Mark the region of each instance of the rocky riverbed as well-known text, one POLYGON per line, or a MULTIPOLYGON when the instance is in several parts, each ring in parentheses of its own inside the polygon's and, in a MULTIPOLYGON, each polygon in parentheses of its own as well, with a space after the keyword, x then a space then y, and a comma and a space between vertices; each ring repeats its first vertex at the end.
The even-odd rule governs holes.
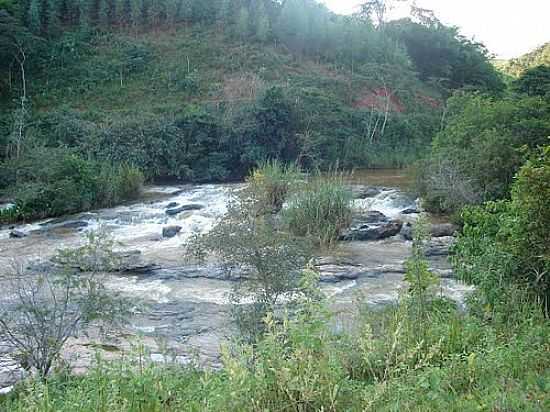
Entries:
MULTIPOLYGON (((102 226, 117 240, 117 248, 126 263, 121 272, 107 274, 107 286, 134 300, 138 309, 126 329, 101 340, 81 337, 70 341, 65 350, 65 356, 77 371, 85 370, 98 347, 107 359, 129 349, 139 340, 151 351, 152 360, 163 361, 165 347, 182 363, 196 358, 201 364, 217 366, 219 345, 231 335, 228 300, 231 282, 214 263, 199 266, 189 264, 184 255, 184 245, 193 234, 207 232, 224 213, 232 191, 239 189, 240 185, 201 185, 197 186, 159 186, 147 188, 146 201, 57 219, 50 219, 25 225, 0 228, 0 267, 7 269, 14 264, 25 265, 48 264, 58 248, 76 248, 85 242, 87 232, 102 226)), ((417 200, 399 188, 354 184, 354 218, 351 227, 343 233, 340 244, 331 255, 319 257, 317 264, 321 277, 321 287, 335 311, 344 319, 357 305, 357 299, 371 305, 394 303, 403 287, 404 263, 411 251, 411 228, 420 211, 417 200)), ((453 240, 454 226, 446 224, 432 226, 432 238, 427 253, 433 271, 441 276, 441 292, 459 302, 470 289, 454 279, 447 259, 448 249, 453 240)), ((24 374, 7 348, 0 344, 0 390, 6 390, 24 374)))

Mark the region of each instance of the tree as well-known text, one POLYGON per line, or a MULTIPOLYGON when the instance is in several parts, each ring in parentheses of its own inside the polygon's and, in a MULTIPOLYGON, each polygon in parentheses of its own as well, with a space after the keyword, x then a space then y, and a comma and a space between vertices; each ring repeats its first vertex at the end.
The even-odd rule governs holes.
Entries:
POLYGON ((311 257, 307 243, 285 232, 277 230, 271 214, 264 215, 257 212, 267 210, 262 206, 265 201, 260 192, 253 190, 246 190, 235 195, 229 204, 227 213, 221 221, 206 235, 195 237, 188 246, 187 255, 204 262, 208 255, 213 254, 218 258, 228 278, 236 280, 231 297, 234 318, 243 338, 255 341, 262 335, 264 326, 262 319, 284 302, 283 298, 289 298, 301 291, 303 271, 311 257))
POLYGON ((257 39, 261 42, 267 41, 269 35, 270 29, 270 23, 269 18, 267 14, 263 0, 258 0, 256 9, 255 18, 255 35, 257 39))
POLYGON ((240 10, 237 23, 237 30, 239 37, 243 40, 247 38, 250 32, 250 16, 247 8, 243 6, 240 10))
POLYGON ((513 88, 520 93, 524 93, 530 96, 550 97, 550 66, 544 65, 540 65, 526 70, 520 76, 513 84, 513 88))
POLYGON ((41 32, 42 28, 41 15, 42 15, 41 4, 41 0, 31 0, 31 2, 28 11, 28 16, 29 28, 32 33, 37 34, 41 32))
POLYGON ((78 253, 87 253, 87 261, 92 263, 87 273, 80 273, 69 267, 70 263, 51 272, 38 270, 25 270, 22 265, 16 266, 14 272, 5 277, 4 287, 8 289, 7 298, 0 302, 0 338, 18 352, 24 366, 36 369, 41 377, 45 378, 59 359, 64 345, 69 338, 86 331, 89 326, 96 324, 109 324, 123 319, 125 311, 124 301, 106 290, 99 271, 105 269, 105 264, 112 265, 116 259, 112 251, 113 241, 104 234, 96 234, 92 233, 89 237, 88 245, 77 251, 66 250, 61 252, 69 261, 82 258, 78 253))
POLYGON ((29 116, 29 112, 27 90, 27 79, 26 70, 27 62, 33 49, 40 43, 40 38, 34 36, 18 23, 15 18, 4 10, 0 10, 0 55, 7 64, 7 69, 11 72, 13 66, 16 66, 20 76, 20 89, 19 104, 13 115, 12 131, 10 137, 12 144, 8 147, 10 154, 17 158, 21 155, 22 146, 25 135, 26 122, 29 116))
POLYGON ((361 18, 369 20, 373 22, 378 28, 382 27, 385 21, 386 16, 388 12, 395 8, 397 2, 401 2, 406 0, 366 0, 359 6, 360 10, 358 14, 361 18))
POLYGON ((277 159, 281 159, 288 161, 295 159, 297 150, 296 135, 293 109, 288 100, 282 88, 275 87, 266 90, 260 100, 256 113, 256 123, 257 127, 256 140, 253 142, 254 160, 277 159))

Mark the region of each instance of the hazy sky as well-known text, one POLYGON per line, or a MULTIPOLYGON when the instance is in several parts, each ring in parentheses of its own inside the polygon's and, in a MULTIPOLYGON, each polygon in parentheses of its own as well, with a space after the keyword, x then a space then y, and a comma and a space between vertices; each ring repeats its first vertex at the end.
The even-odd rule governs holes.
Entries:
MULTIPOLYGON (((550 0, 417 0, 417 6, 434 10, 439 19, 446 24, 457 26, 461 28, 461 33, 485 44, 491 52, 501 58, 516 57, 550 40, 550 0)), ((353 12, 361 0, 321 0, 330 8, 336 12, 344 14, 353 12)))

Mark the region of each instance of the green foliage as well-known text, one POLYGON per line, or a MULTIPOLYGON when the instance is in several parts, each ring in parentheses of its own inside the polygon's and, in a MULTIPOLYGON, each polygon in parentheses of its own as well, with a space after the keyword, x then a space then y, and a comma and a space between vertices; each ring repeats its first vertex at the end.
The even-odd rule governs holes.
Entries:
POLYGON ((282 215, 283 221, 289 231, 298 236, 310 238, 317 246, 324 247, 334 246, 342 230, 351 224, 351 194, 344 185, 343 176, 337 173, 327 176, 316 175, 310 178, 304 187, 288 200, 288 206, 283 209, 282 215))
POLYGON ((391 22, 387 25, 387 29, 391 34, 404 43, 410 57, 423 80, 435 80, 449 90, 458 89, 468 86, 493 92, 503 91, 504 85, 497 72, 488 60, 488 50, 481 44, 470 40, 460 35, 456 27, 447 27, 433 17, 427 21, 417 22, 407 19, 391 22))
POLYGON ((285 165, 276 160, 272 160, 260 163, 256 169, 255 168, 247 179, 248 188, 254 195, 258 209, 257 213, 260 215, 271 213, 279 213, 291 190, 297 185, 299 180, 302 176, 300 170, 294 165, 285 165))
POLYGON ((455 249, 456 255, 454 259, 459 274, 463 279, 476 284, 484 291, 483 295, 488 305, 487 310, 491 310, 500 305, 506 305, 509 297, 508 286, 511 282, 521 289, 525 289, 538 296, 543 307, 548 311, 550 297, 548 276, 549 270, 549 255, 547 230, 549 219, 547 207, 550 197, 548 182, 550 166, 548 162, 548 147, 544 147, 540 155, 536 155, 521 168, 512 189, 512 200, 493 203, 491 202, 482 207, 466 208, 461 215, 464 221, 463 233, 459 238, 455 249))
POLYGON ((426 243, 429 239, 428 223, 425 218, 421 217, 415 223, 413 230, 413 237, 412 256, 405 262, 406 272, 404 278, 409 284, 409 292, 412 297, 418 298, 420 309, 426 304, 427 296, 430 289, 439 283, 439 279, 429 271, 429 264, 426 259, 425 252, 426 243))
POLYGON ((454 211, 467 204, 474 204, 508 196, 514 175, 524 162, 523 147, 533 149, 545 143, 550 133, 550 105, 548 100, 537 97, 526 97, 495 99, 479 95, 459 94, 449 99, 446 125, 436 136, 433 143, 431 157, 427 162, 424 178, 424 194, 430 204, 441 210, 454 211))
POLYGON ((512 86, 517 92, 526 94, 530 96, 539 96, 541 97, 550 96, 550 66, 541 65, 525 70, 518 79, 514 81, 512 86))
POLYGON ((146 361, 146 354, 141 353, 116 362, 98 361, 84 377, 57 375, 46 381, 27 381, 0 403, 6 410, 55 411, 73 411, 76 404, 82 412, 108 409, 114 412, 163 410, 168 411, 256 411, 261 410, 300 411, 384 411, 407 410, 413 411, 514 410, 544 411, 548 403, 549 363, 547 355, 550 330, 547 322, 533 313, 515 323, 502 323, 462 313, 446 302, 434 300, 428 308, 428 318, 420 324, 406 303, 380 311, 364 311, 358 322, 359 330, 335 334, 325 307, 313 301, 305 305, 301 313, 277 323, 271 315, 265 318, 265 336, 255 344, 227 348, 223 354, 223 368, 217 372, 173 364, 155 365, 146 361))
MULTIPOLYGON (((106 163, 101 163, 85 160, 73 151, 60 148, 37 148, 27 152, 21 159, 8 162, 2 171, 7 187, 3 189, 14 199, 17 220, 25 220, 72 213, 97 207, 111 206, 120 201, 136 198, 140 193, 143 182, 143 176, 139 170, 127 165, 112 166, 106 163)), ((13 215, 9 220, 13 221, 13 215)))
POLYGON ((284 299, 303 292, 303 284, 304 270, 311 257, 311 253, 308 243, 278 229, 271 214, 265 215, 266 194, 263 186, 252 185, 247 189, 242 190, 233 197, 228 206, 228 210, 223 219, 206 234, 194 237, 188 246, 187 255, 203 263, 210 254, 216 257, 230 279, 235 279, 231 298, 234 303, 233 313, 236 324, 243 338, 250 341, 257 341, 264 331, 262 320, 268 312, 274 311, 276 307, 283 304, 284 299))
POLYGON ((7 298, 0 303, 0 336, 7 345, 15 350, 26 368, 36 370, 41 378, 45 379, 60 360, 61 352, 68 339, 92 326, 104 326, 124 320, 127 306, 125 300, 111 293, 105 288, 102 277, 99 272, 111 264, 113 242, 106 238, 105 232, 90 235, 88 244, 79 250, 61 250, 57 262, 62 258, 70 262, 86 257, 88 264, 86 268, 87 273, 77 273, 70 264, 57 267, 50 273, 37 270, 25 270, 17 267, 13 273, 3 273, 4 279, 3 287, 7 289, 7 298))
POLYGON ((514 77, 518 77, 528 70, 538 66, 550 66, 550 42, 547 42, 534 50, 525 54, 523 56, 505 61, 498 65, 499 69, 505 73, 514 77))

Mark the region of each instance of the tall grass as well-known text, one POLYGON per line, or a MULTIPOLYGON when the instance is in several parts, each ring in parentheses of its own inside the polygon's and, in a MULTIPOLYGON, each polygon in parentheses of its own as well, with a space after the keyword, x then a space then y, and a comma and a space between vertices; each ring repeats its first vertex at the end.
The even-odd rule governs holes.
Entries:
POLYGON ((311 238, 316 245, 323 248, 330 248, 336 243, 342 230, 350 225, 352 216, 351 203, 351 192, 345 187, 343 175, 333 172, 326 176, 318 175, 313 176, 302 189, 289 199, 288 206, 284 209, 282 214, 285 225, 292 233, 298 236, 305 236, 311 238))
POLYGON ((301 180, 302 176, 300 169, 294 164, 285 164, 277 160, 268 160, 260 163, 257 168, 253 170, 247 180, 248 186, 256 201, 258 209, 256 213, 261 214, 275 213, 279 212, 292 189, 301 180))

